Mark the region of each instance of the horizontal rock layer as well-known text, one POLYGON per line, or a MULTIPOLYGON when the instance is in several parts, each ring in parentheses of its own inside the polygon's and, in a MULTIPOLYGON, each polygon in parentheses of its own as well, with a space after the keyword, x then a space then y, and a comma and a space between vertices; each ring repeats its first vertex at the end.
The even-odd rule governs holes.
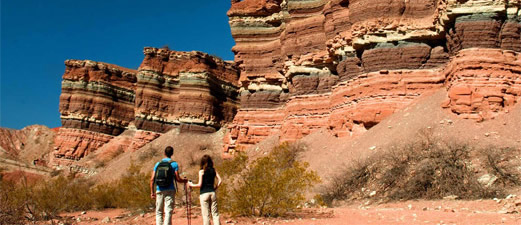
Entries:
POLYGON ((494 0, 490 1, 416 0, 407 1, 395 0, 297 0, 267 1, 245 0, 233 1, 228 13, 232 34, 237 44, 234 48, 235 60, 241 70, 241 107, 233 123, 229 125, 230 132, 226 139, 226 149, 252 145, 271 135, 279 135, 281 140, 295 140, 318 129, 326 128, 338 136, 357 136, 397 110, 405 107, 420 96, 445 86, 450 92, 445 107, 450 107, 451 111, 466 118, 493 118, 495 114, 507 111, 510 105, 517 103, 517 75, 520 65, 514 62, 521 47, 521 1, 494 0), (471 104, 468 96, 477 93, 478 89, 504 93, 496 98, 483 97, 471 104), (480 56, 473 60, 470 53, 459 53, 474 49, 484 49, 475 53, 480 56), (474 92, 457 88, 465 83, 474 88, 474 92), (501 84, 491 89, 492 83, 501 84), (498 68, 509 68, 502 71, 498 68))
POLYGON ((141 65, 137 76, 135 109, 136 127, 140 129, 154 131, 163 133, 175 127, 179 127, 182 131, 213 132, 220 128, 223 124, 232 120, 237 109, 238 83, 239 74, 234 65, 203 53, 197 52, 177 52, 164 49, 145 48, 145 59, 141 65))
POLYGON ((448 98, 444 106, 464 118, 474 119, 480 121, 486 119, 491 119, 502 113, 508 112, 512 107, 520 101, 521 91, 521 53, 507 50, 487 49, 469 49, 460 51, 447 67, 446 72, 447 80, 448 98))
POLYGON ((182 131, 201 132, 213 132, 220 128, 223 124, 232 120, 237 110, 238 86, 239 73, 234 64, 200 52, 180 52, 154 48, 144 48, 145 58, 138 70, 132 70, 109 64, 87 60, 67 60, 62 85, 62 93, 60 97, 60 109, 62 126, 56 139, 55 156, 60 158, 77 160, 93 152, 127 130, 137 130, 137 134, 150 133, 154 135, 136 135, 131 143, 125 146, 132 149, 141 147, 155 138, 157 133, 163 133, 173 128, 178 128, 182 131))

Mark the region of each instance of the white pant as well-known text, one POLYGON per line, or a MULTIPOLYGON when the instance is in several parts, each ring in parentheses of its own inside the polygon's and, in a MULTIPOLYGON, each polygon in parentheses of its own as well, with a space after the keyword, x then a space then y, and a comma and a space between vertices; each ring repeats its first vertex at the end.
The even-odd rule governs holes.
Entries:
POLYGON ((156 192, 156 225, 172 225, 172 213, 174 208, 175 200, 175 191, 173 190, 169 190, 165 191, 160 191, 156 192), (164 217, 164 221, 163 219, 163 215, 166 214, 164 217))
POLYGON ((207 192, 209 193, 204 193, 200 195, 200 201, 202 213, 203 223, 203 225, 210 225, 210 205, 211 207, 211 212, 213 219, 213 225, 220 225, 219 216, 217 205, 217 200, 216 193, 214 192, 207 192))

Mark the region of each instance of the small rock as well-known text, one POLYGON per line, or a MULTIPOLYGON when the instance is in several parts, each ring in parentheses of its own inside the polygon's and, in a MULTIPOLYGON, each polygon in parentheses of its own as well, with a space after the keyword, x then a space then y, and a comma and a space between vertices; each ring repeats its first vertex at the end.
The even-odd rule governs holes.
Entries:
POLYGON ((509 199, 517 197, 515 196, 517 195, 510 194, 504 199, 509 199))
POLYGON ((80 217, 76 218, 76 220, 78 223, 82 221, 80 217))
POLYGON ((391 127, 393 126, 388 126, 389 129, 393 128, 391 127))
POLYGON ((490 135, 490 133, 485 133, 484 135, 487 137, 491 136, 490 135))
POLYGON ((459 199, 459 196, 455 195, 448 195, 450 196, 446 196, 442 199, 447 200, 454 200, 459 199))
POLYGON ((85 215, 87 212, 86 211, 82 211, 81 214, 81 215, 85 215))
POLYGON ((377 149, 376 148, 376 146, 372 146, 368 149, 373 150, 377 149))
POLYGON ((450 208, 446 208, 442 211, 447 212, 455 212, 455 210, 450 208))
POLYGON ((376 195, 376 191, 372 191, 369 195, 371 197, 372 197, 376 195))
POLYGON ((409 210, 412 209, 412 205, 411 204, 407 204, 409 205, 407 206, 409 210))
POLYGON ((479 183, 488 187, 492 185, 497 179, 498 178, 494 175, 486 174, 478 178, 478 181, 479 183))
POLYGON ((109 223, 111 221, 109 217, 106 217, 100 222, 105 223, 109 223))
POLYGON ((425 207, 421 209, 424 211, 427 211, 428 209, 429 208, 425 207))

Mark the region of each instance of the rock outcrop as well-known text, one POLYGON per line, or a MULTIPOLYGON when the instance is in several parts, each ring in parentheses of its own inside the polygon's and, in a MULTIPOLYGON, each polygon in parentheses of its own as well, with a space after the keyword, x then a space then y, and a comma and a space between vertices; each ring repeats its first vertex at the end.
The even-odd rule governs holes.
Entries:
POLYGON ((238 83, 239 73, 232 63, 224 61, 201 52, 178 52, 165 49, 145 48, 145 58, 139 69, 136 87, 135 122, 138 129, 154 131, 163 133, 175 127, 179 127, 183 131, 212 132, 216 131, 224 124, 232 121, 237 109, 238 83))
POLYGON ((241 108, 229 128, 230 132, 225 139, 225 152, 255 144, 271 135, 279 135, 282 141, 294 141, 318 129, 326 128, 337 136, 358 136, 394 112, 407 106, 423 95, 442 88, 449 89, 448 101, 443 106, 464 118, 489 119, 500 113, 508 112, 508 108, 519 101, 518 85, 521 77, 519 60, 521 24, 521 1, 493 0, 489 1, 421 0, 408 1, 392 0, 290 0, 270 1, 245 0, 233 1, 228 13, 232 34, 237 44, 234 48, 235 60, 241 70, 241 108))
POLYGON ((395 112, 408 106, 423 96, 443 88, 448 90, 447 99, 442 106, 447 112, 478 121, 486 120, 508 112, 513 105, 518 103, 521 93, 521 0, 261 0, 231 0, 231 7, 228 13, 231 31, 236 43, 232 50, 236 56, 234 62, 227 62, 200 52, 178 52, 167 49, 144 48, 145 58, 137 71, 98 62, 67 60, 60 100, 63 127, 56 139, 56 156, 69 159, 79 159, 98 149, 118 149, 117 139, 128 149, 138 148, 171 129, 177 129, 181 132, 214 132, 223 127, 227 128, 224 143, 225 152, 231 153, 237 149, 253 145, 272 135, 280 136, 280 141, 293 141, 320 129, 325 129, 338 137, 357 137, 395 112), (113 138, 129 130, 135 137, 113 138))
MULTIPOLYGON (((56 138, 54 155, 58 158, 78 160, 99 149, 117 136, 128 130, 138 130, 130 143, 124 145, 125 150, 134 150, 143 146, 163 133, 177 127, 182 131, 200 132, 214 132, 226 123, 231 122, 237 110, 238 86, 239 73, 234 64, 200 52, 180 52, 154 48, 144 48, 145 59, 137 71, 109 64, 87 60, 67 60, 62 83, 62 93, 60 97, 60 109, 62 125, 56 138)), ((62 164, 59 159, 55 159, 55 163, 62 164)))
POLYGON ((49 154, 53 149, 53 140, 55 137, 56 132, 53 130, 41 125, 32 125, 19 130, 4 128, 0 128, 0 158, 9 159, 13 159, 25 163, 36 163, 36 162, 45 164, 45 160, 43 156, 49 154))

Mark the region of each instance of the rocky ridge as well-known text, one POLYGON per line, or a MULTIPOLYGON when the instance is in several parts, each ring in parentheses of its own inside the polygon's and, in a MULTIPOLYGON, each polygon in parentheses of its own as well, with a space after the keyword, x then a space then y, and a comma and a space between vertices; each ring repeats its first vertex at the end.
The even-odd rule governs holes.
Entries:
POLYGON ((200 52, 183 52, 171 51, 165 48, 144 48, 145 58, 137 71, 105 63, 86 60, 67 60, 62 83, 62 93, 60 97, 60 109, 62 125, 55 140, 54 164, 70 164, 70 160, 78 160, 101 148, 113 139, 128 130, 135 131, 131 141, 124 146, 125 151, 132 151, 143 146, 171 129, 177 129, 181 132, 214 132, 226 123, 231 121, 237 109, 237 82, 239 74, 233 64, 200 52))
POLYGON ((280 141, 294 141, 323 128, 337 137, 358 137, 387 117, 419 100, 421 97, 445 88, 447 92, 446 100, 439 106, 462 118, 478 121, 489 120, 506 113, 517 103, 521 94, 521 1, 517 0, 412 0, 408 1, 394 0, 232 0, 228 14, 232 35, 236 43, 232 50, 236 56, 234 62, 227 62, 201 52, 180 52, 162 48, 144 48, 144 61, 136 71, 109 64, 84 60, 68 60, 63 78, 60 111, 63 125, 56 138, 54 155, 60 160, 78 160, 99 149, 112 153, 119 148, 114 138, 119 137, 126 149, 136 150, 168 131, 212 133, 222 128, 227 130, 223 141, 226 154, 254 145, 273 135, 280 136, 280 141))

